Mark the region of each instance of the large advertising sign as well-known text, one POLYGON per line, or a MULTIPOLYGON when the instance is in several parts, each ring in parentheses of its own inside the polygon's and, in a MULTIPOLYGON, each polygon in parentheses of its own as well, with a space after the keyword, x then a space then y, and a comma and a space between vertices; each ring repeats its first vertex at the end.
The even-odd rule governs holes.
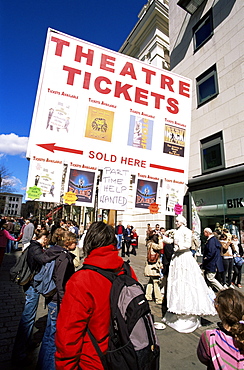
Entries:
MULTIPOLYGON (((185 183, 187 179, 188 169, 191 111, 191 80, 168 71, 153 66, 119 53, 87 42, 49 28, 47 37, 31 128, 27 153, 27 157, 41 162, 47 158, 54 163, 78 163, 85 166, 87 170, 111 168, 139 176, 150 176, 185 183)), ((67 175, 68 189, 74 188, 78 195, 77 204, 90 203, 77 184, 76 172, 72 170, 67 175)), ((94 194, 91 174, 79 173, 78 176, 88 175, 90 190, 94 194)), ((158 189, 151 189, 154 193, 158 189)), ((138 186, 138 195, 141 190, 138 186)))

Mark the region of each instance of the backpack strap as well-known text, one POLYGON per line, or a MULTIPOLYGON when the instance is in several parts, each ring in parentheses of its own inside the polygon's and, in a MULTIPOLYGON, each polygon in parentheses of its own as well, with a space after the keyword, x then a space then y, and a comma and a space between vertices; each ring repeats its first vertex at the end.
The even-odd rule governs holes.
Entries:
POLYGON ((124 270, 124 274, 131 276, 130 266, 128 262, 124 262, 122 269, 120 271, 116 272, 114 270, 110 269, 105 269, 92 265, 87 264, 83 264, 82 268, 78 271, 87 269, 95 271, 99 273, 103 276, 105 277, 113 283, 113 282, 115 279, 120 273, 120 272, 124 270))
POLYGON ((91 332, 88 326, 87 328, 87 332, 93 344, 94 348, 95 348, 100 359, 105 370, 109 370, 107 366, 106 361, 104 357, 104 355, 99 346, 94 336, 91 332))

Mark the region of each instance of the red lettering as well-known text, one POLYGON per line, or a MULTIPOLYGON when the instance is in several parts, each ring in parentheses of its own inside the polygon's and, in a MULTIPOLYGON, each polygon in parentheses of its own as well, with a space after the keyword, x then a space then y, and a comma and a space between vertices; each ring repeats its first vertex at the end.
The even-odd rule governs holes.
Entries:
POLYGON ((107 159, 107 154, 105 152, 104 157, 104 161, 109 161, 109 159, 107 159))
POLYGON ((84 77, 83 88, 85 89, 89 89, 91 76, 91 73, 87 72, 85 72, 84 77))
POLYGON ((125 157, 121 157, 121 164, 127 164, 131 166, 136 166, 146 168, 146 161, 141 161, 138 159, 131 158, 125 157))
POLYGON ((102 54, 101 58, 100 69, 101 69, 114 73, 115 70, 114 69, 107 66, 107 65, 114 66, 114 61, 117 60, 113 57, 108 55, 102 54))
POLYGON ((146 68, 142 67, 142 71, 146 73, 146 78, 145 82, 148 84, 151 84, 151 76, 154 75, 155 77, 156 73, 156 72, 149 70, 146 68))
POLYGON ((123 94, 126 100, 131 101, 132 101, 129 94, 127 90, 132 87, 132 85, 126 84, 123 86, 121 86, 121 82, 117 81, 116 82, 115 88, 115 92, 114 96, 120 98, 120 95, 123 94))
POLYGON ((110 154, 110 158, 106 153, 104 154, 100 152, 96 153, 93 151, 89 151, 89 158, 93 159, 96 158, 97 160, 101 160, 103 159, 105 161, 116 162, 117 158, 116 156, 112 154, 111 156, 110 154))
POLYGON ((93 62, 93 59, 94 51, 90 49, 88 49, 88 53, 85 53, 81 50, 83 50, 83 47, 78 45, 76 47, 75 61, 80 62, 81 62, 81 57, 87 58, 86 59, 86 64, 92 66, 93 62))
POLYGON ((187 83, 182 81, 179 81, 179 94, 185 96, 189 98, 190 96, 189 92, 190 84, 187 83))
POLYGON ((99 151, 96 155, 96 159, 101 160, 103 158, 103 154, 100 152, 99 151))
POLYGON ((69 85, 73 85, 74 83, 74 78, 75 74, 79 74, 79 75, 81 74, 81 70, 75 69, 67 66, 63 66, 63 70, 67 71, 68 73, 67 84, 69 85))
POLYGON ((95 155, 94 151, 89 151, 89 158, 94 159, 95 155))
POLYGON ((51 41, 56 42, 56 46, 55 55, 60 56, 62 56, 63 46, 69 46, 70 44, 69 42, 62 40, 58 38, 52 36, 51 39, 51 41))
POLYGON ((167 103, 170 105, 165 108, 169 111, 167 112, 169 112, 173 114, 177 114, 179 111, 178 104, 179 104, 177 100, 173 98, 169 98, 168 100, 167 98, 167 103))
POLYGON ((148 91, 140 88, 136 87, 135 98, 135 102, 140 104, 148 106, 148 102, 141 100, 143 99, 147 100, 148 96, 147 98, 148 91))
POLYGON ((174 83, 173 79, 172 78, 165 75, 161 75, 161 86, 159 86, 163 89, 165 89, 165 86, 167 86, 169 90, 169 91, 174 92, 174 90, 172 86, 174 83))
POLYGON ((132 79, 137 79, 136 76, 134 68, 132 63, 128 62, 127 61, 120 74, 120 75, 124 76, 126 75, 130 75, 132 79))
POLYGON ((151 96, 155 97, 155 107, 156 109, 160 109, 160 102, 162 98, 164 101, 165 97, 164 95, 163 95, 152 92, 151 91, 151 96))
POLYGON ((112 91, 108 87, 104 89, 101 88, 101 82, 103 82, 103 81, 108 84, 111 84, 111 81, 106 77, 100 76, 96 78, 94 83, 95 87, 95 89, 99 92, 103 94, 108 94, 112 91))

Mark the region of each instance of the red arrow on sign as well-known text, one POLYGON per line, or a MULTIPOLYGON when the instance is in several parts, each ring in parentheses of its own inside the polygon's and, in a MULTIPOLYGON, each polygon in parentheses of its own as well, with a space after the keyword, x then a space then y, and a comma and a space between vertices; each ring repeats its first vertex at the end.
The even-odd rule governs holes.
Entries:
POLYGON ((70 152, 68 153, 81 154, 82 156, 83 152, 84 151, 74 149, 61 147, 57 146, 55 146, 55 143, 51 143, 47 144, 36 144, 36 145, 41 147, 54 153, 55 149, 57 151, 70 152))

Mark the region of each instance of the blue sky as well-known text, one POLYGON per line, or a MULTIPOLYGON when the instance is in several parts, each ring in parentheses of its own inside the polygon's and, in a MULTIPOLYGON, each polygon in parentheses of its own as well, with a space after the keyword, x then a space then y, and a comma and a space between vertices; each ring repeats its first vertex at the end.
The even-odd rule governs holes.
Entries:
POLYGON ((118 51, 138 20, 138 14, 148 0, 119 0, 115 1, 109 0, 104 1, 96 0, 85 1, 81 0, 1 0, 0 5, 0 47, 1 53, 0 66, 0 166, 4 165, 12 175, 12 180, 15 188, 15 192, 24 194, 26 185, 28 170, 28 162, 25 156, 35 99, 47 31, 49 27, 62 32, 113 50, 118 51))

